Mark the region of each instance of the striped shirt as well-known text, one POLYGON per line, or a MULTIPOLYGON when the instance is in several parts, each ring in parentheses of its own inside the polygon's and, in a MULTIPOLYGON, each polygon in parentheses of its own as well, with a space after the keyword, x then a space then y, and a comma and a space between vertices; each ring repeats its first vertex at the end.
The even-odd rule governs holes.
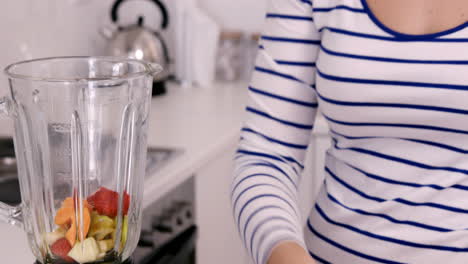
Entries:
POLYGON ((365 0, 314 0, 313 5, 310 0, 271 0, 254 73, 249 89, 247 115, 235 160, 236 164, 231 193, 235 219, 246 247, 256 263, 265 263, 273 247, 282 241, 297 241, 320 263, 358 264, 377 263, 468 263, 468 257, 468 96, 468 24, 435 34, 409 35, 393 31, 380 22, 368 8, 365 0), (325 180, 315 203, 311 203, 311 212, 304 230, 299 211, 297 191, 302 175, 304 156, 309 143, 316 112, 319 107, 330 127, 333 146, 326 152, 325 180))

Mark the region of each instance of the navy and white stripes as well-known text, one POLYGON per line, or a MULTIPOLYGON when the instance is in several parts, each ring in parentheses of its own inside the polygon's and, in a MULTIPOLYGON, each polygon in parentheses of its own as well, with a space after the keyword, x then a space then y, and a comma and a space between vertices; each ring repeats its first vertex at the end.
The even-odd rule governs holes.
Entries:
POLYGON ((440 33, 414 36, 398 33, 388 28, 374 16, 364 0, 271 0, 254 73, 249 89, 250 98, 246 110, 247 117, 235 159, 236 164, 231 193, 234 215, 242 238, 255 263, 266 263, 272 248, 283 241, 294 241, 303 246, 318 263, 350 264, 383 263, 466 263, 468 256, 468 99, 468 23, 440 33), (304 230, 298 206, 298 188, 302 177, 303 161, 318 107, 329 124, 333 143, 326 156, 325 181, 315 204, 311 204, 311 213, 304 230))

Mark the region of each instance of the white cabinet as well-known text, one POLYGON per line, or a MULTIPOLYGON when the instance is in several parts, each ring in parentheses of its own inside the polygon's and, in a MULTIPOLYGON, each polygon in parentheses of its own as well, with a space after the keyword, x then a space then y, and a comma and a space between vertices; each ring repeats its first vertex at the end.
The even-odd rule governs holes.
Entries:
MULTIPOLYGON (((197 174, 195 178, 195 191, 196 201, 197 223, 199 227, 199 235, 197 245, 197 263, 204 264, 246 264, 251 262, 239 238, 238 232, 234 223, 229 195, 230 177, 233 167, 232 159, 236 146, 234 144, 224 152, 219 154, 213 161, 203 167, 197 174)), ((330 145, 330 140, 329 136, 325 134, 315 133, 311 140, 311 144, 305 161, 306 167, 303 174, 303 178, 300 187, 300 193, 301 201, 300 206, 304 222, 309 213, 312 204, 323 181, 324 169, 324 154, 330 145)))
POLYGON ((199 235, 197 243, 197 263, 204 264, 244 264, 251 263, 249 258, 239 237, 232 213, 230 197, 230 175, 233 170, 233 156, 237 145, 233 145, 221 153, 198 172, 195 178, 196 216, 197 224, 199 228, 199 235))

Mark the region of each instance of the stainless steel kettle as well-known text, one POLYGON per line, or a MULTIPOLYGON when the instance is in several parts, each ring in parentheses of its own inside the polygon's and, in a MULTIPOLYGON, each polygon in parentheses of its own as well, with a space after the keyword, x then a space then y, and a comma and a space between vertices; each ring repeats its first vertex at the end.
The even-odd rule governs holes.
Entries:
MULTIPOLYGON (((158 78, 154 80, 153 91, 153 95, 161 94, 165 92, 165 85, 164 81, 168 79, 170 70, 169 69, 170 60, 167 47, 161 35, 157 31, 153 31, 144 26, 144 17, 138 17, 137 23, 129 26, 124 27, 117 24, 118 20, 118 12, 120 5, 126 0, 117 0, 112 7, 111 12, 111 19, 116 26, 113 28, 106 27, 101 30, 102 35, 109 40, 108 45, 108 55, 115 56, 122 56, 159 64, 163 67, 163 71, 158 78)), ((152 0, 160 9, 162 17, 161 30, 167 29, 169 23, 169 19, 167 10, 163 3, 159 0, 152 0)))

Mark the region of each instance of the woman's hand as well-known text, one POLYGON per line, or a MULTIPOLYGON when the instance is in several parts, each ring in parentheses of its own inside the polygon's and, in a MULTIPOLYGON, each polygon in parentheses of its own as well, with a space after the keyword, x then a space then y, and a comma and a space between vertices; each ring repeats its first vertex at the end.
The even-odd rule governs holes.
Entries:
POLYGON ((294 242, 283 242, 278 245, 274 248, 268 261, 268 264, 317 264, 304 249, 298 244, 294 242))

